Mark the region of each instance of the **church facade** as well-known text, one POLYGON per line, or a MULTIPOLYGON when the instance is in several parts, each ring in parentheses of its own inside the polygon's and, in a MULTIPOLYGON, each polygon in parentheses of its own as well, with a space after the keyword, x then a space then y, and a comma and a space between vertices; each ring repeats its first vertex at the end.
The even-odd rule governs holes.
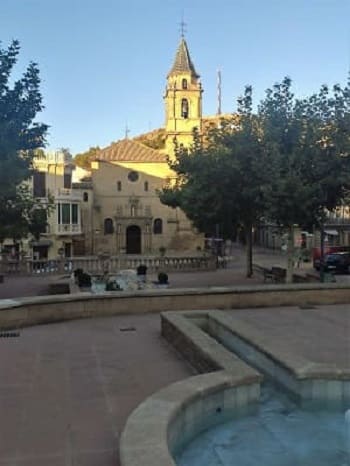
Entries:
MULTIPOLYGON (((168 207, 160 202, 158 193, 175 175, 168 166, 167 157, 174 157, 175 143, 187 147, 193 142, 193 129, 197 128, 200 133, 205 120, 202 116, 202 89, 199 77, 191 59, 186 41, 182 36, 178 47, 173 64, 168 74, 164 96, 165 116, 165 127, 159 130, 165 143, 161 150, 153 149, 135 139, 124 139, 102 149, 91 163, 91 169, 88 173, 74 165, 74 161, 59 151, 45 154, 45 158, 35 161, 35 173, 31 181, 33 196, 45 203, 54 195, 54 209, 49 215, 47 231, 37 240, 29 238, 23 242, 22 249, 26 256, 36 259, 53 259, 60 257, 106 254, 110 255, 129 254, 192 254, 204 247, 204 236, 198 232, 180 209, 168 207)), ((2 246, 6 253, 20 247, 9 238, 2 246)))
POLYGON ((134 140, 126 139, 114 143, 102 150, 91 163, 91 177, 85 181, 73 184, 73 190, 81 192, 81 198, 87 200, 81 203, 82 236, 84 253, 88 255, 103 254, 129 254, 190 253, 203 248, 204 238, 193 227, 183 212, 178 208, 173 208, 163 205, 159 199, 158 192, 175 175, 170 169, 167 162, 167 155, 174 156, 175 141, 187 147, 192 143, 194 127, 201 131, 202 119, 202 86, 190 56, 186 41, 182 36, 173 65, 168 75, 164 97, 165 111, 165 148, 161 150, 152 149, 134 140))

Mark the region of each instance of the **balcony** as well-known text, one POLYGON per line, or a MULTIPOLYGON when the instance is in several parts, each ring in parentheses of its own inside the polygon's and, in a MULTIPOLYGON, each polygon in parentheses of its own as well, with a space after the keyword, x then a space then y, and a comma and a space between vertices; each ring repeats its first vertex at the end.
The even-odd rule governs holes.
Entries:
POLYGON ((56 234, 59 235, 78 235, 82 233, 81 225, 79 224, 57 224, 56 227, 56 234))
POLYGON ((325 224, 328 225, 349 225, 350 227, 350 217, 342 217, 330 216, 325 220, 325 224))
POLYGON ((54 196, 56 201, 66 201, 77 202, 82 201, 82 193, 76 190, 64 188, 59 188, 55 190, 55 192, 54 196))

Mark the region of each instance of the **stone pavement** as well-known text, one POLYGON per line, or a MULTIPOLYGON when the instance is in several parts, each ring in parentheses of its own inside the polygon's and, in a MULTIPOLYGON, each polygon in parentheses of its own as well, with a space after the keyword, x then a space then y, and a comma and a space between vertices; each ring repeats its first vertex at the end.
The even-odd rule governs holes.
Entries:
MULTIPOLYGON (((179 272, 169 273, 170 288, 182 288, 243 285, 259 284, 263 283, 263 278, 259 274, 249 279, 245 277, 245 267, 246 261, 244 249, 236 245, 231 250, 232 257, 226 269, 219 269, 215 271, 205 272, 187 272, 183 273, 179 272)), ((54 278, 51 276, 28 276, 24 277, 16 276, 6 276, 4 283, 0 284, 0 299, 12 298, 23 296, 32 296, 48 294, 48 282, 54 278)), ((260 265, 269 267, 273 266, 280 266, 285 267, 286 261, 286 257, 279 251, 275 251, 257 247, 254 250, 253 260, 260 265)), ((304 272, 312 270, 312 263, 303 263, 299 270, 304 272)), ((154 274, 148 277, 149 280, 155 281, 158 277, 154 274)))
POLYGON ((140 402, 155 391, 168 384, 192 375, 193 371, 160 336, 159 315, 133 315, 108 318, 81 320, 22 329, 19 338, 0 338, 0 466, 115 466, 119 464, 118 453, 118 440, 127 416, 140 402))
POLYGON ((312 306, 298 307, 283 307, 255 309, 238 309, 227 311, 235 322, 244 322, 255 331, 263 335, 265 344, 273 354, 295 354, 315 364, 319 363, 336 366, 339 370, 350 370, 350 311, 349 304, 343 305, 312 306))
MULTIPOLYGON (((19 338, 0 338, 0 466, 118 466, 118 440, 124 424, 131 411, 145 398, 163 386, 191 375, 194 370, 160 337, 160 320, 157 314, 145 315, 128 315, 105 318, 80 320, 21 329, 19 338)), ((271 339, 271 345, 276 353, 282 348, 307 357, 312 361, 331 363, 349 367, 350 343, 349 310, 347 305, 337 306, 321 306, 311 309, 288 308, 252 309, 228 311, 234 319, 244 320, 271 339)))

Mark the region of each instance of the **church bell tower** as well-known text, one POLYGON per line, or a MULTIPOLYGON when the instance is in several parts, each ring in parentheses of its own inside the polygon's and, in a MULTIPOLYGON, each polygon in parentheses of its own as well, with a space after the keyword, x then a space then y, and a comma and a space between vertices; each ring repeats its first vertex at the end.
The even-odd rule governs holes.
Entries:
POLYGON ((188 148, 193 143, 193 129, 196 128, 201 132, 202 115, 202 89, 199 77, 192 62, 184 36, 182 35, 180 43, 178 47, 173 65, 167 77, 167 84, 164 97, 165 103, 166 120, 165 124, 166 132, 166 149, 167 153, 170 157, 174 155, 175 150, 174 141, 176 140, 178 144, 188 148))

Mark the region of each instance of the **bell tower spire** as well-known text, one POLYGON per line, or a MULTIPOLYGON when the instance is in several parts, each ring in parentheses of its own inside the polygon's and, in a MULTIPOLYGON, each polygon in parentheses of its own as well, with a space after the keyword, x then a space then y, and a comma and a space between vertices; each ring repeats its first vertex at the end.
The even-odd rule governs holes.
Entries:
POLYGON ((177 49, 174 62, 167 76, 167 83, 164 97, 166 118, 165 124, 166 130, 166 149, 169 156, 173 156, 175 147, 174 142, 175 138, 177 143, 185 147, 189 147, 193 141, 193 129, 196 128, 201 132, 202 113, 202 89, 199 75, 196 71, 190 55, 184 35, 185 31, 185 24, 182 19, 181 26, 181 36, 179 45, 177 49))

